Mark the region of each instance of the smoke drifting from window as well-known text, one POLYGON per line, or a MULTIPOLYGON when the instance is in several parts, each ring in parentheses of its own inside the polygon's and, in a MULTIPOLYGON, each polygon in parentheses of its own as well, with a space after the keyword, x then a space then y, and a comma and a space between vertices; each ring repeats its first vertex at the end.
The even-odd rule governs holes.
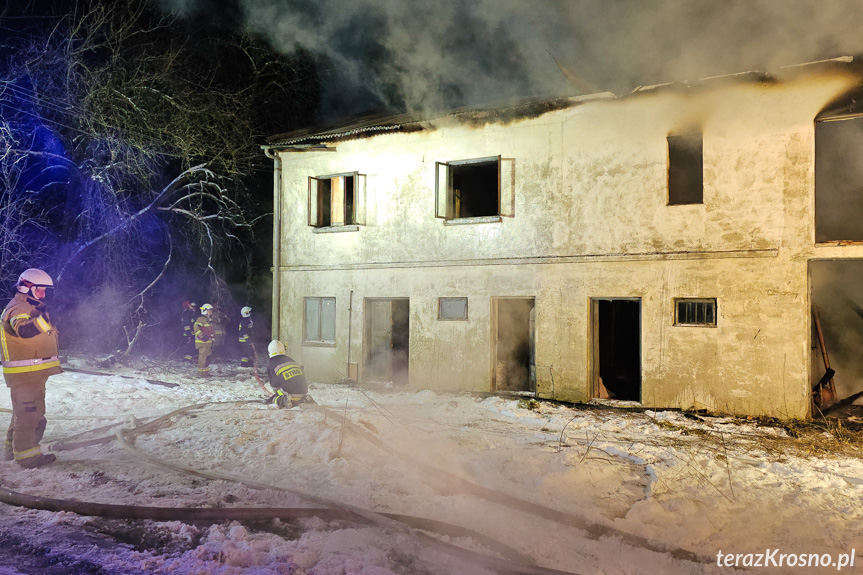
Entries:
POLYGON ((640 85, 690 80, 757 69, 769 71, 781 66, 863 52, 863 4, 855 0, 719 0, 708 2, 621 0, 447 0, 427 2, 392 0, 236 0, 228 10, 219 0, 154 0, 163 8, 190 18, 207 18, 261 35, 284 54, 303 49, 316 57, 324 84, 323 119, 374 109, 425 111, 465 106, 496 105, 508 100, 578 94, 555 63, 554 57, 578 79, 598 90, 623 94, 640 85))

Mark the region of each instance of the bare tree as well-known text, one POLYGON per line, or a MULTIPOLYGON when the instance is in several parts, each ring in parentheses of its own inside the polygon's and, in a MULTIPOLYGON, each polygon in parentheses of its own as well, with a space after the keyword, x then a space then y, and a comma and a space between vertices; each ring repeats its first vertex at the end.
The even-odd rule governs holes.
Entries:
MULTIPOLYGON (((190 35, 179 23, 150 13, 146 0, 111 3, 81 0, 72 12, 59 15, 37 33, 10 39, 13 55, 5 62, 0 99, 20 125, 8 133, 13 140, 27 122, 39 122, 62 142, 66 183, 48 204, 37 194, 28 226, 41 226, 43 246, 35 245, 19 251, 0 246, 0 272, 38 259, 39 250, 52 254, 46 260, 65 289, 75 328, 95 315, 105 319, 99 333, 84 337, 105 348, 112 341, 123 341, 125 355, 139 342, 143 330, 166 320, 164 310, 155 309, 152 302, 162 284, 195 264, 202 279, 223 287, 217 275, 225 269, 228 250, 241 253, 251 248, 255 201, 251 201, 246 179, 264 159, 257 149, 262 108, 274 94, 284 100, 296 95, 297 77, 294 63, 278 56, 245 36, 215 39, 190 35), (221 50, 230 55, 231 66, 209 65, 208 51, 221 50)), ((15 202, 27 202, 20 180, 6 187, 15 202)), ((32 147, 23 155, 31 160, 41 151, 32 147)))

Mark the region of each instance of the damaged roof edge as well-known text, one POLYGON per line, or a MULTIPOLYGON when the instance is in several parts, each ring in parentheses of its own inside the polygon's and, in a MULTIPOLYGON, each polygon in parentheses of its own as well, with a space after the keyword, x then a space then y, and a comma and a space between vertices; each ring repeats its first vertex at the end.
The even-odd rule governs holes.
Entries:
POLYGON ((298 147, 312 143, 325 141, 330 142, 374 136, 384 132, 409 132, 427 129, 433 129, 436 123, 449 118, 456 118, 468 124, 479 125, 490 123, 506 123, 517 120, 537 117, 546 113, 575 106, 588 101, 615 98, 614 94, 610 92, 525 102, 494 108, 463 108, 425 118, 418 115, 404 114, 387 116, 377 115, 366 116, 350 120, 341 125, 328 127, 320 126, 307 128, 273 136, 267 139, 266 148, 298 147))
MULTIPOLYGON (((438 122, 451 118, 476 126, 492 123, 506 124, 512 121, 537 117, 546 113, 576 106, 590 101, 619 98, 609 91, 600 93, 522 102, 501 107, 479 108, 462 108, 426 117, 416 114, 373 114, 351 119, 336 124, 313 126, 269 137, 263 147, 268 149, 291 148, 311 148, 320 143, 322 148, 327 143, 371 137, 384 133, 409 132, 433 129, 438 122)), ((685 81, 657 84, 649 86, 638 86, 622 98, 664 90, 677 91, 704 88, 723 82, 745 82, 772 83, 778 81, 776 77, 763 71, 755 70, 702 78, 694 82, 685 81)), ((778 69, 780 76, 799 73, 809 73, 813 68, 828 69, 838 67, 859 67, 862 61, 856 56, 842 56, 833 58, 785 66, 778 69)))

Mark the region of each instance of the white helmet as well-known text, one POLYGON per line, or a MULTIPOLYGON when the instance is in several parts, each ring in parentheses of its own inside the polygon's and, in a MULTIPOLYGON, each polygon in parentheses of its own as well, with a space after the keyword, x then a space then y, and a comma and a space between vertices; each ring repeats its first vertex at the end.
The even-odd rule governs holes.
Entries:
POLYGON ((200 305, 200 310, 202 313, 213 309, 213 307, 211 304, 207 303, 206 303, 201 306, 200 305))
POLYGON ((250 317, 251 312, 252 308, 248 306, 246 306, 240 309, 242 317, 250 317))
POLYGON ((53 280, 45 271, 35 268, 30 268, 20 274, 16 287, 20 293, 29 293, 32 287, 53 287, 53 280))
POLYGON ((277 355, 283 355, 287 352, 285 346, 280 340, 272 340, 268 346, 267 350, 270 358, 277 355))

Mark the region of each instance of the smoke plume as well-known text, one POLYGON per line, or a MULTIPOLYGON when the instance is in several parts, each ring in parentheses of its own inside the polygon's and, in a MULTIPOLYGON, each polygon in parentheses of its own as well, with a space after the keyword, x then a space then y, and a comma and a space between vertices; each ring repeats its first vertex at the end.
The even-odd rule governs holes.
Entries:
POLYGON ((786 65, 863 52, 863 4, 855 0, 715 0, 704 2, 677 0, 442 0, 425 2, 398 0, 232 0, 155 0, 163 9, 191 19, 205 19, 260 35, 285 54, 302 49, 316 59, 324 85, 322 120, 372 109, 430 111, 465 106, 498 105, 510 100, 578 94, 576 89, 559 68, 555 59, 583 86, 623 94, 640 85, 690 80, 757 69, 768 71, 786 65))

